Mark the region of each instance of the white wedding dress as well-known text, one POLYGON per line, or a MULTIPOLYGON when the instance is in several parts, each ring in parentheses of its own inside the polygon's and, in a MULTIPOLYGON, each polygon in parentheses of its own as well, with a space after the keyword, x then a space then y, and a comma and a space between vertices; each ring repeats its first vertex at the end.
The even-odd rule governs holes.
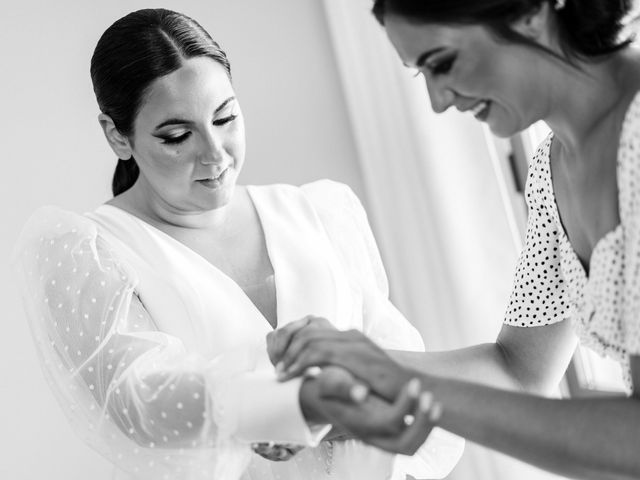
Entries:
MULTIPOLYGON (((417 478, 441 478, 451 471, 463 451, 462 439, 436 428, 420 451, 413 457, 394 456, 356 441, 320 442, 328 426, 307 427, 298 404, 299 379, 279 384, 265 351, 265 337, 272 327, 240 287, 226 275, 183 244, 136 217, 114 206, 104 205, 82 216, 53 207, 40 208, 26 224, 17 246, 16 259, 29 320, 47 380, 72 425, 85 441, 115 464, 115 478, 200 480, 403 479, 408 472, 417 478), (308 446, 287 462, 271 462, 251 452, 251 441, 294 443, 308 446)), ((419 334, 388 300, 388 282, 366 216, 356 196, 345 186, 327 180, 299 187, 280 185, 247 187, 264 231, 269 257, 275 273, 278 326, 311 314, 326 317, 339 329, 359 328, 385 348, 423 350, 419 334)))

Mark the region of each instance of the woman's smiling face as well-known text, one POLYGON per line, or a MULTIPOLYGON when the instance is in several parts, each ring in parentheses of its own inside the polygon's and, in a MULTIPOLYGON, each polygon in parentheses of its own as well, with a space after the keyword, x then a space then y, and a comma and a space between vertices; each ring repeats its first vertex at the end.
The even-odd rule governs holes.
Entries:
POLYGON ((529 126, 540 118, 540 87, 538 83, 545 75, 538 71, 545 62, 538 62, 544 54, 529 46, 497 39, 486 27, 479 25, 452 25, 412 23, 397 15, 386 15, 385 28, 389 38, 405 65, 419 69, 424 76, 433 110, 439 114, 454 105, 458 110, 472 112, 478 120, 485 122, 497 136, 509 136, 529 126))
POLYGON ((234 191, 238 175, 244 163, 245 151, 245 135, 243 118, 226 70, 218 63, 207 56, 186 59, 179 69, 154 81, 144 95, 142 105, 134 121, 133 135, 129 138, 133 156, 140 167, 141 177, 134 187, 150 189, 150 193, 175 212, 196 213, 219 208, 229 203, 234 191))

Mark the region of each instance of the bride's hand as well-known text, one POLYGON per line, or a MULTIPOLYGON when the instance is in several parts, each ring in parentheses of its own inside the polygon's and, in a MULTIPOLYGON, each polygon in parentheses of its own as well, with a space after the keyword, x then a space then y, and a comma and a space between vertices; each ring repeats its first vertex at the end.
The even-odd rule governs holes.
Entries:
POLYGON ((372 391, 388 401, 394 401, 402 387, 407 383, 412 376, 411 372, 394 361, 382 349, 360 332, 355 330, 337 331, 327 320, 315 317, 306 317, 269 334, 267 342, 270 356, 276 365, 279 377, 283 381, 303 374, 309 367, 335 365, 344 368, 368 385, 372 391))

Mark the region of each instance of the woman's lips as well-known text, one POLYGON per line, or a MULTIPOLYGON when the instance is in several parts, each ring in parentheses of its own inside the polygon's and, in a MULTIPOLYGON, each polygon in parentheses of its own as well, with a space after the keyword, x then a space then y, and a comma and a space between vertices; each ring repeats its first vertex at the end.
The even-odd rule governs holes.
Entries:
POLYGON ((231 170, 228 166, 221 174, 216 177, 212 177, 204 179, 196 180, 200 184, 208 188, 216 188, 224 184, 227 179, 230 170, 231 170))
POLYGON ((491 102, 484 100, 477 103, 474 107, 469 110, 474 116, 477 119, 481 121, 485 121, 488 116, 490 110, 491 102))

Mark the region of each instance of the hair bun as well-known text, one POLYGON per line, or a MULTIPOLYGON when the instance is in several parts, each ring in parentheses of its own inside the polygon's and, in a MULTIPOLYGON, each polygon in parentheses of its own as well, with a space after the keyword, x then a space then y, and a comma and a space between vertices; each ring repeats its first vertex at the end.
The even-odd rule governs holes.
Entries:
POLYGON ((561 30, 566 44, 577 53, 587 56, 594 56, 613 52, 629 44, 632 39, 623 37, 628 17, 634 6, 634 0, 567 0, 562 8, 557 10, 559 20, 562 26, 561 30))

